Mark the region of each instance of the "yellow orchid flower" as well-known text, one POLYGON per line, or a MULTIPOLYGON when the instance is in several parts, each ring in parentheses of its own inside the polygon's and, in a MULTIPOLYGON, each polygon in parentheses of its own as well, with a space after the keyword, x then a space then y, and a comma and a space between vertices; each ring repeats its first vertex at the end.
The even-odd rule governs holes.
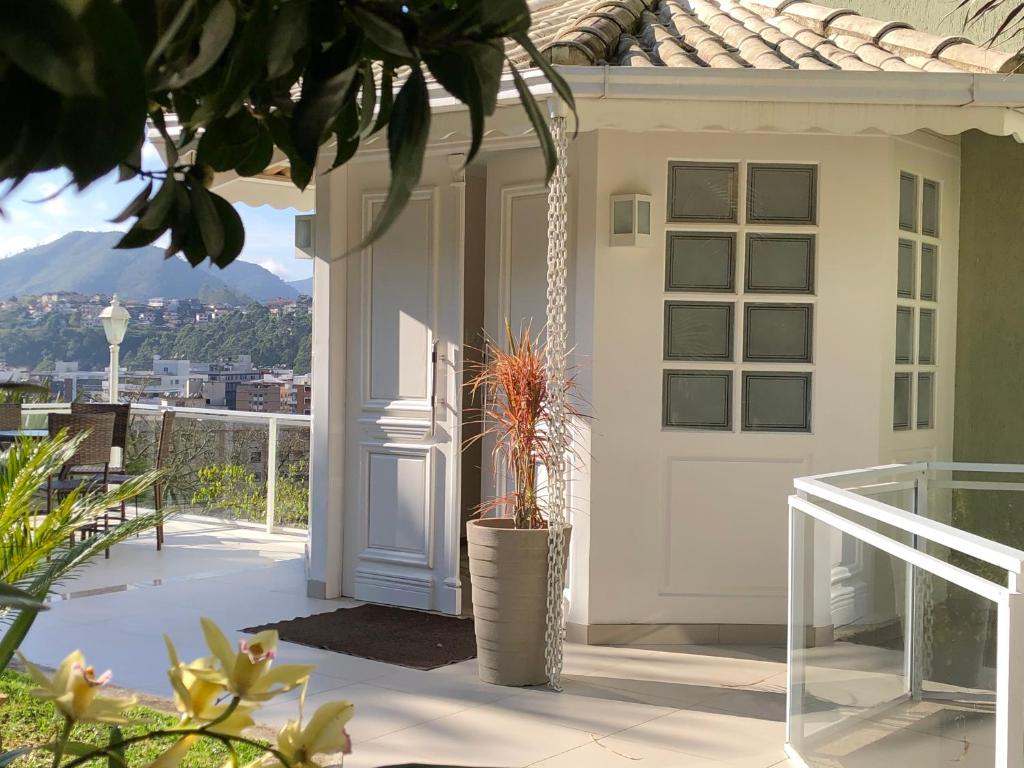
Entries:
POLYGON ((291 664, 270 668, 277 654, 278 633, 272 630, 259 633, 250 640, 240 640, 238 653, 217 625, 210 619, 202 618, 201 622, 206 643, 219 665, 219 669, 202 665, 188 666, 188 670, 199 679, 222 687, 230 694, 250 702, 263 702, 304 683, 315 668, 311 665, 291 664))
POLYGON ((124 724, 128 722, 122 711, 136 703, 136 698, 100 697, 97 691, 111 679, 110 670, 97 676, 93 667, 87 665, 81 652, 76 650, 68 655, 60 664, 52 677, 48 677, 44 672, 19 654, 30 676, 38 687, 32 691, 33 696, 52 701, 60 713, 71 721, 116 724, 124 724))
MULTIPOLYGON (((338 753, 347 754, 351 753, 351 740, 344 727, 354 714, 354 705, 348 701, 329 702, 319 707, 307 725, 303 728, 300 721, 289 721, 280 731, 277 738, 277 751, 288 760, 288 768, 323 768, 314 758, 318 755, 326 755, 338 753)), ((284 765, 277 757, 269 756, 256 763, 266 768, 277 768, 284 765)))
MULTIPOLYGON (((203 670, 216 674, 215 658, 211 657, 199 658, 187 665, 181 662, 171 639, 165 635, 165 640, 171 665, 168 674, 174 693, 175 704, 182 717, 181 725, 203 725, 217 720, 224 715, 229 705, 217 701, 226 691, 224 684, 209 680, 196 674, 195 670, 203 670)), ((211 728, 212 732, 224 735, 240 735, 242 731, 254 724, 251 714, 255 707, 251 705, 240 704, 226 717, 211 728)))

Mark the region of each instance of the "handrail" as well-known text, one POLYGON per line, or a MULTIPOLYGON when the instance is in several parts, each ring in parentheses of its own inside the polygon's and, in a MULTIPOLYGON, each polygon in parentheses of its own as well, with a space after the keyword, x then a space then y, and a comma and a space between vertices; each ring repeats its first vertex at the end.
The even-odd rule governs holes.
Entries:
POLYGON ((1002 596, 1009 593, 1008 588, 978 576, 928 554, 840 516, 797 496, 789 496, 790 507, 817 519, 823 523, 936 576, 995 602, 999 601, 1002 596))
MULTIPOLYGON (((957 529, 937 521, 921 517, 880 501, 823 482, 815 476, 794 479, 794 485, 797 490, 837 504, 858 513, 931 541, 1005 569, 1016 574, 1024 573, 1024 551, 998 543, 971 533, 957 529)), ((917 465, 907 465, 908 471, 916 471, 917 465)))

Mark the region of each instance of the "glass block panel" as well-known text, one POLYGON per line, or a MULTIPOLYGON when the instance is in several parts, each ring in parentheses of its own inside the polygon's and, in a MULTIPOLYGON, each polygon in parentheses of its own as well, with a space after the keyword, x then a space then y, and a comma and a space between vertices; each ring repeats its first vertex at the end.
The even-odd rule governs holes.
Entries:
POLYGON ((811 424, 811 373, 744 372, 743 377, 743 400, 742 405, 743 431, 809 432, 811 424))
POLYGON ((907 173, 900 173, 899 219, 899 225, 902 230, 917 232, 917 177, 907 173))
POLYGON ((815 235, 778 235, 752 234, 747 237, 745 283, 745 291, 753 293, 814 293, 815 235))
POLYGON ((922 364, 935 364, 935 311, 928 309, 921 309, 919 315, 919 331, 918 362, 922 364))
POLYGON ((671 162, 669 166, 668 205, 668 221, 699 222, 722 222, 735 223, 737 219, 737 191, 738 163, 727 163, 671 162))
POLYGON ((747 214, 747 223, 772 224, 814 224, 816 220, 816 202, 817 198, 816 181, 817 166, 811 165, 801 165, 751 164, 749 168, 747 214))
POLYGON ((813 307, 809 304, 746 304, 744 311, 744 360, 767 362, 812 362, 812 339, 813 307))
POLYGON ((938 254, 937 245, 923 243, 921 247, 921 275, 920 298, 929 301, 937 301, 937 286, 938 254))
POLYGON ((925 429, 933 427, 934 397, 934 373, 920 373, 918 377, 917 410, 916 417, 916 424, 919 429, 925 429))
POLYGON ((735 272, 735 253, 736 235, 731 233, 719 233, 671 232, 667 234, 666 291, 701 291, 734 292, 735 272))
POLYGON ((911 373, 896 373, 894 380, 894 409, 893 426, 894 430, 906 430, 911 428, 911 373))
POLYGON ((913 336, 914 330, 913 309, 909 307, 898 307, 896 315, 896 349, 895 362, 899 364, 908 364, 913 363, 914 341, 913 336))
POLYGON ((733 360, 733 304, 713 302, 665 302, 665 360, 733 360))
POLYGON ((728 371, 665 371, 663 386, 663 425, 667 427, 678 427, 695 429, 732 430, 732 411, 731 402, 732 374, 728 371))
POLYGON ((903 298, 914 298, 915 294, 916 270, 915 258, 916 246, 914 242, 900 239, 898 250, 898 272, 897 295, 903 298))
POLYGON ((633 200, 618 200, 613 202, 613 234, 633 234, 633 200))
POLYGON ((638 234, 644 234, 649 235, 651 232, 651 204, 649 200, 637 200, 638 234))
POLYGON ((922 230, 923 234, 934 237, 939 237, 939 183, 925 178, 923 182, 922 197, 922 230))

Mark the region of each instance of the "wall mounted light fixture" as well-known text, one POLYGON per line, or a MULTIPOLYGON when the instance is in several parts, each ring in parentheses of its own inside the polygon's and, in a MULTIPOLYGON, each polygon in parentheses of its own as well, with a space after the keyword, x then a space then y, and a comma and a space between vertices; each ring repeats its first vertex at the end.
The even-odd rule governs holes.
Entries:
POLYGON ((611 228, 609 245, 614 246, 631 246, 646 245, 651 239, 651 196, 643 194, 624 194, 610 196, 610 218, 611 228))

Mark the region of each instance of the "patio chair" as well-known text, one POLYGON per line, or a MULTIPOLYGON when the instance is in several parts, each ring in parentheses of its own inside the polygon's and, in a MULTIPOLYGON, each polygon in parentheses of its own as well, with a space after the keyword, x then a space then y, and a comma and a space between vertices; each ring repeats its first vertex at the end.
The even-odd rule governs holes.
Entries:
MULTIPOLYGON (((71 406, 71 413, 79 415, 91 415, 109 413, 114 414, 114 424, 111 442, 111 448, 118 448, 121 452, 120 459, 122 467, 108 468, 104 480, 104 484, 121 484, 131 477, 124 472, 123 465, 124 453, 127 443, 131 406, 129 404, 73 402, 71 406)), ((126 520, 126 506, 123 501, 120 506, 120 521, 126 520)))
MULTIPOLYGON (((22 412, 20 403, 6 403, 0 405, 0 430, 19 430, 22 426, 22 412)), ((0 449, 14 441, 0 438, 0 449)))
MULTIPOLYGON (((56 475, 46 480, 46 514, 52 512, 54 499, 64 496, 79 488, 106 490, 108 472, 110 464, 110 446, 114 431, 114 413, 83 414, 65 413, 51 413, 48 418, 47 430, 53 438, 64 429, 69 437, 85 434, 75 451, 56 475)), ((74 533, 70 543, 74 544, 74 533)))

